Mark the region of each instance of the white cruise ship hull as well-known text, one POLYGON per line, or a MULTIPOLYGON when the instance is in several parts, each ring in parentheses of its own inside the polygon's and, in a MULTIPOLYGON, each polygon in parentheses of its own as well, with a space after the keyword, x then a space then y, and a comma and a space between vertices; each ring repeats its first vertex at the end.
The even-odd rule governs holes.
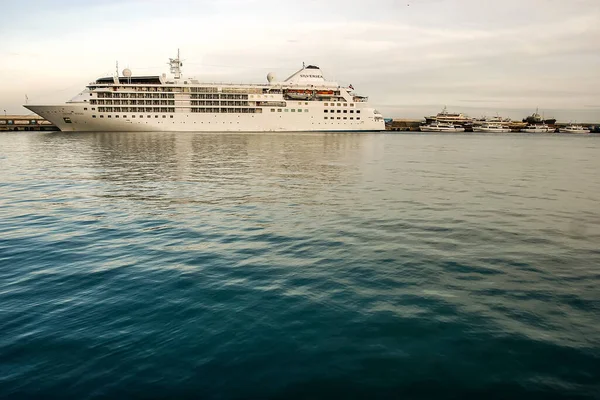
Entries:
POLYGON ((325 79, 320 69, 314 65, 305 66, 283 81, 277 81, 273 73, 268 73, 266 84, 203 83, 191 77, 181 77, 182 64, 178 54, 177 58, 169 60, 172 79, 165 74, 158 76, 133 76, 129 69, 123 70, 123 76, 101 77, 87 85, 85 89, 65 104, 24 106, 57 126, 61 131, 70 132, 140 131, 193 132, 340 132, 385 131, 384 117, 367 103, 367 97, 354 94, 352 85, 345 87, 325 79))
POLYGON ((319 101, 312 107, 302 106, 303 110, 307 109, 310 111, 299 113, 267 112, 251 114, 217 113, 121 113, 101 114, 91 111, 91 107, 87 104, 39 105, 24 105, 30 110, 56 125, 63 132, 146 131, 156 131, 179 132, 187 131, 198 132, 298 132, 313 131, 317 132, 340 131, 385 131, 384 121, 380 118, 375 118, 374 110, 370 108, 362 109, 362 116, 361 120, 337 119, 324 119, 323 109, 319 101))

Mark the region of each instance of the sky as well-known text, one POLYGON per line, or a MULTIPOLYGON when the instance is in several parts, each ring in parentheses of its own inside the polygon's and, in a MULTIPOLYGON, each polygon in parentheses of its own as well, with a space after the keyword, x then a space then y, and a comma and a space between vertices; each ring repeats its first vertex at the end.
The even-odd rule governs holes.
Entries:
POLYGON ((282 80, 301 67, 303 62, 320 66, 326 77, 342 84, 352 84, 360 94, 368 95, 371 103, 387 117, 416 118, 437 113, 447 104, 449 111, 462 111, 474 116, 502 114, 519 120, 539 108, 545 116, 565 121, 600 122, 600 0, 594 0, 304 0, 300 1, 244 0, 195 1, 189 0, 23 0, 3 2, 0 29, 0 110, 12 114, 28 114, 22 106, 27 95, 29 103, 61 103, 76 95, 90 82, 101 76, 113 76, 118 61, 120 70, 128 66, 136 76, 168 72, 167 60, 181 50, 184 75, 211 82, 265 82, 270 71, 282 80))

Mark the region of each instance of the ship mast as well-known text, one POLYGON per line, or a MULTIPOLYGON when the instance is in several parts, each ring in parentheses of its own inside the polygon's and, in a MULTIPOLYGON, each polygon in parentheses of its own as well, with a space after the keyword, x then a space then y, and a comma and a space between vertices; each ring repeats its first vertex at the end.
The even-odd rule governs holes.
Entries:
POLYGON ((180 79, 181 75, 181 71, 182 63, 181 63, 179 50, 178 48, 177 57, 178 58, 172 59, 174 58, 169 58, 170 71, 174 75, 175 79, 180 79))

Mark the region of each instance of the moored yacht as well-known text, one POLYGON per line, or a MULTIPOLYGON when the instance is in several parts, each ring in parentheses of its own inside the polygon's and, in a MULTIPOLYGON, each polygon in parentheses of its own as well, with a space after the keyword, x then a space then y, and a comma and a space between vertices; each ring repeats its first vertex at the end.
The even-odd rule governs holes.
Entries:
POLYGON ((484 124, 478 125, 473 126, 473 132, 499 133, 506 133, 511 132, 511 128, 498 122, 485 122, 484 124))
POLYGON ((426 124, 419 127, 420 131, 425 132, 464 132, 465 130, 463 127, 457 126, 451 123, 447 123, 436 121, 426 124))
POLYGON ((590 129, 585 127, 581 125, 570 124, 564 127, 560 128, 559 127, 559 132, 562 133, 590 133, 591 131, 590 129))
POLYGON ((555 128, 549 126, 544 123, 540 123, 542 124, 531 124, 520 130, 521 132, 530 133, 551 133, 555 132, 555 128))
POLYGON ((352 131, 380 131, 385 129, 383 116, 368 103, 368 98, 355 93, 352 85, 344 86, 325 79, 320 68, 314 65, 305 66, 283 81, 277 80, 272 72, 267 75, 267 82, 263 84, 241 84, 203 83, 193 78, 182 76, 181 70, 182 64, 178 53, 177 58, 169 59, 171 78, 164 74, 157 76, 133 76, 129 69, 125 69, 121 76, 103 77, 89 84, 82 92, 64 104, 44 105, 24 105, 30 110, 53 123, 62 131, 194 131, 219 132, 352 131))

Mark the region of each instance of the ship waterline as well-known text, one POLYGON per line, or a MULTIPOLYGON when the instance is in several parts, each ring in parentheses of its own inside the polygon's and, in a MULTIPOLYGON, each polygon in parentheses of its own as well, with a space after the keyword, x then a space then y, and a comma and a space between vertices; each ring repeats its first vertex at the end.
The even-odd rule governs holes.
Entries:
POLYGON ((181 77, 181 63, 178 57, 169 61, 174 78, 163 76, 133 77, 128 69, 124 70, 122 77, 99 78, 67 103, 55 105, 24 105, 30 110, 53 123, 62 131, 173 131, 237 132, 336 131, 380 131, 385 129, 383 116, 367 103, 368 98, 355 94, 353 86, 344 87, 325 79, 320 69, 314 65, 305 66, 284 81, 278 82, 272 73, 267 74, 267 84, 220 84, 202 83, 194 79, 181 77))

